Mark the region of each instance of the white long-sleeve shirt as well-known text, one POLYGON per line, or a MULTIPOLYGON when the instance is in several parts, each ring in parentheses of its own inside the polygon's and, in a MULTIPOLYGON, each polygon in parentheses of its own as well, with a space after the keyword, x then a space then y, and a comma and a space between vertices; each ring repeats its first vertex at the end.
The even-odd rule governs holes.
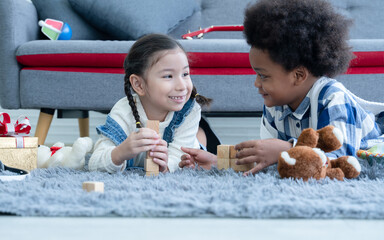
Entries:
MULTIPOLYGON (((201 109, 198 103, 194 105, 192 109, 179 127, 175 129, 174 138, 168 147, 168 167, 170 172, 173 172, 179 168, 178 164, 182 155, 184 154, 179 147, 199 148, 200 146, 196 136, 199 127, 199 123, 201 116, 201 109)), ((124 170, 126 166, 126 161, 121 165, 115 165, 112 161, 111 154, 116 145, 111 139, 101 134, 100 137, 96 143, 88 165, 90 171, 106 171, 112 173, 124 170)), ((128 136, 136 130, 136 122, 133 116, 132 111, 127 98, 125 97, 116 102, 109 115, 117 122, 126 134, 128 136)), ((133 94, 142 125, 145 127, 148 119, 138 96, 133 94)), ((173 118, 174 112, 169 112, 164 121, 159 123, 159 134, 162 138, 165 129, 173 118)), ((134 159, 134 166, 139 167, 143 167, 146 153, 144 152, 137 155, 134 159)))

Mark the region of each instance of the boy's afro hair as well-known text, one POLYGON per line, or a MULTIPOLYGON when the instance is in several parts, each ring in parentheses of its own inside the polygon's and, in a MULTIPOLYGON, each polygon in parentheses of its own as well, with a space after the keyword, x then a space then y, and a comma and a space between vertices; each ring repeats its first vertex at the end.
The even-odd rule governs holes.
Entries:
POLYGON ((315 77, 325 76, 332 77, 346 71, 353 56, 351 48, 348 44, 348 29, 352 22, 340 14, 336 13, 330 3, 322 0, 261 0, 256 3, 248 7, 245 13, 244 28, 244 34, 248 43, 253 47, 264 50, 267 50, 272 60, 281 65, 288 71, 300 66, 305 66, 315 77))

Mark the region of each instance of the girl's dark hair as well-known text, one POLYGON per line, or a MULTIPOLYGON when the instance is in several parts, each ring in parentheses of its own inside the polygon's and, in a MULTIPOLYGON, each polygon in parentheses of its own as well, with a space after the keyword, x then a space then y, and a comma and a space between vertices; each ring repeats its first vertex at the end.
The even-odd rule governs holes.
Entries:
MULTIPOLYGON (((171 50, 176 48, 180 48, 182 50, 186 53, 184 49, 179 42, 172 38, 166 35, 160 34, 149 34, 137 40, 132 46, 124 62, 125 75, 124 78, 124 89, 133 113, 136 122, 136 126, 139 128, 141 127, 140 118, 135 102, 132 95, 131 88, 131 84, 129 79, 132 74, 135 74, 144 78, 145 80, 145 74, 147 69, 155 64, 159 60, 156 56, 156 53, 166 50, 171 50)), ((190 98, 195 98, 198 103, 202 105, 209 105, 212 100, 198 94, 196 89, 193 85, 193 89, 190 98)))
POLYGON ((267 50, 272 60, 281 65, 288 71, 300 66, 304 66, 316 77, 324 76, 333 77, 345 71, 348 67, 353 55, 350 47, 347 42, 348 38, 348 31, 352 21, 347 19, 343 16, 335 11, 330 3, 322 0, 261 0, 246 9, 244 24, 244 34, 248 43, 253 47, 263 50, 267 50))

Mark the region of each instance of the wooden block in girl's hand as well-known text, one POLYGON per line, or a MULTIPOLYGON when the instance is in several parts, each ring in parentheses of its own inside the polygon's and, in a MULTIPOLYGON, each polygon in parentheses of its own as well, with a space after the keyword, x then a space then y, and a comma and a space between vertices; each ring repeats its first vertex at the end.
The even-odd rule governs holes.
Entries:
MULTIPOLYGON (((153 175, 158 175, 159 171, 159 165, 153 162, 152 157, 149 156, 149 152, 147 152, 147 156, 144 162, 144 168, 146 172, 150 172, 152 176, 153 175)), ((159 133, 159 121, 152 120, 148 120, 147 123, 146 127, 152 129, 158 133, 159 133)))
POLYGON ((159 170, 159 165, 153 162, 152 158, 146 158, 144 164, 144 168, 146 172, 157 172, 158 174, 159 170))
POLYGON ((157 132, 158 134, 159 132, 159 121, 155 120, 148 120, 147 123, 146 127, 151 129, 157 132))

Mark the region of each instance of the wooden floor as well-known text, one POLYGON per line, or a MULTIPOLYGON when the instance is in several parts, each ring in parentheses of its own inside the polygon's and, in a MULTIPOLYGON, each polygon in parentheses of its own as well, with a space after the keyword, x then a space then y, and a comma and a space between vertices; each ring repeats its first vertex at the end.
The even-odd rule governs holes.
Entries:
POLYGON ((378 220, 280 220, 227 219, 207 218, 116 218, 50 218, 40 217, 36 218, 26 217, 0 216, 0 240, 17 239, 30 240, 53 239, 57 240, 66 239, 90 239, 95 240, 116 239, 159 239, 176 240, 218 239, 222 240, 229 239, 274 239, 295 240, 299 239, 322 240, 366 239, 373 240, 384 240, 384 220, 378 220))

